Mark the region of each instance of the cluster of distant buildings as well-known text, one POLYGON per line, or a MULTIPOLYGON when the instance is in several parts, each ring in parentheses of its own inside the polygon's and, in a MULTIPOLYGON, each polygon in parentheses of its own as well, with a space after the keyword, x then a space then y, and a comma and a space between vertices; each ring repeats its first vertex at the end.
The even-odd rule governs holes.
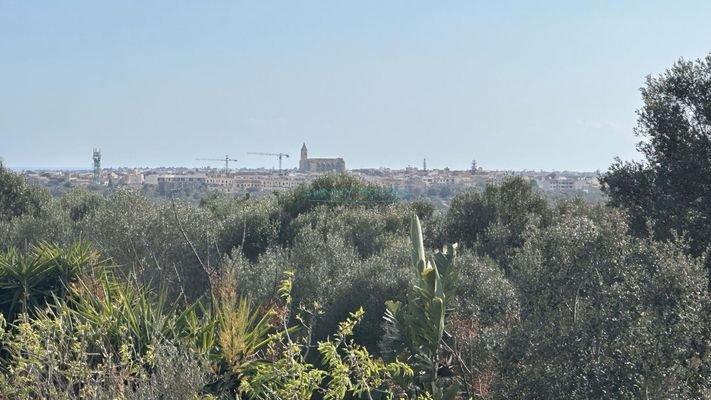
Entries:
POLYGON ((565 193, 584 192, 600 192, 600 186, 597 173, 574 172, 516 171, 487 171, 480 169, 475 171, 467 170, 452 171, 448 169, 441 169, 427 170, 410 167, 403 170, 392 170, 386 169, 353 171, 364 177, 365 181, 380 186, 394 189, 401 192, 419 194, 427 191, 428 189, 445 186, 458 189, 466 189, 480 187, 484 187, 489 184, 500 184, 513 177, 519 177, 530 182, 536 187, 545 192, 561 192, 565 193))
POLYGON ((166 194, 178 190, 197 190, 202 189, 226 193, 231 193, 287 190, 295 188, 302 184, 308 183, 320 174, 334 172, 346 172, 345 162, 343 158, 309 158, 305 142, 300 151, 299 171, 287 171, 276 174, 270 171, 242 169, 235 173, 216 174, 206 173, 148 175, 144 181, 144 185, 156 185, 159 193, 166 194))
MULTIPOLYGON (((299 168, 295 170, 276 171, 261 169, 242 169, 232 172, 208 168, 172 168, 99 170, 96 149, 94 153, 95 167, 93 171, 25 171, 27 178, 30 182, 46 186, 62 184, 69 187, 87 187, 95 185, 127 186, 137 188, 152 188, 162 195, 167 195, 176 191, 213 191, 225 193, 234 193, 289 190, 310 182, 321 174, 347 171, 344 158, 309 158, 305 143, 301 148, 299 168)), ((447 168, 428 170, 423 162, 423 168, 408 167, 400 170, 380 168, 352 170, 348 172, 366 182, 402 193, 421 194, 432 188, 449 187, 455 189, 465 189, 500 183, 516 175, 530 181, 533 185, 546 192, 580 192, 599 191, 598 173, 525 171, 486 171, 480 168, 476 170, 452 171, 447 168)))

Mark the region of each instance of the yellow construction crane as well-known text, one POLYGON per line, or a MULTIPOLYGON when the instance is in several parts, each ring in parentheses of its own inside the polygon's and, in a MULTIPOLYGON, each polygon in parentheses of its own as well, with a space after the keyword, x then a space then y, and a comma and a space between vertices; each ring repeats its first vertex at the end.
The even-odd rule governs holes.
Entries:
POLYGON ((278 158, 279 164, 279 172, 281 175, 282 169, 282 157, 289 157, 289 155, 284 153, 274 153, 254 152, 248 152, 248 154, 252 155, 273 156, 278 158))
POLYGON ((227 154, 224 159, 208 158, 196 158, 196 160, 207 161, 224 161, 225 163, 225 173, 226 177, 228 174, 229 168, 229 162, 237 162, 237 160, 235 159, 231 159, 227 154))

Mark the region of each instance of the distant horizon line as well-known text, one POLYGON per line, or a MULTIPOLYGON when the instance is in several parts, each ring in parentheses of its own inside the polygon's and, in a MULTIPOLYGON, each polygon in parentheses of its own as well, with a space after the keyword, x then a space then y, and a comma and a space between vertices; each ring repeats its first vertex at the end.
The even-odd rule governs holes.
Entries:
MULTIPOLYGON (((85 166, 80 167, 74 166, 16 166, 4 164, 6 168, 16 172, 33 171, 83 171, 90 172, 94 170, 85 166)), ((224 168, 216 167, 199 167, 174 165, 172 166, 139 166, 129 167, 125 166, 111 167, 102 167, 101 170, 142 169, 167 169, 172 168, 195 169, 201 169, 224 170, 224 168)), ((507 171, 519 172, 520 171, 543 172, 565 172, 588 173, 600 172, 601 170, 590 171, 586 170, 560 169, 480 169, 483 171, 492 171, 496 172, 507 171)), ((416 170, 425 171, 419 167, 411 166, 398 168, 386 167, 375 167, 355 168, 347 169, 346 172, 350 171, 365 170, 406 170, 409 168, 415 168, 416 170)), ((248 170, 261 170, 275 171, 279 170, 275 168, 259 167, 241 167, 239 168, 230 168, 231 171, 248 170)), ((298 171, 298 168, 284 168, 283 171, 298 171)), ((429 168, 428 171, 443 170, 449 167, 441 168, 429 168)), ((469 169, 460 169, 448 168, 452 171, 469 171, 469 169)))

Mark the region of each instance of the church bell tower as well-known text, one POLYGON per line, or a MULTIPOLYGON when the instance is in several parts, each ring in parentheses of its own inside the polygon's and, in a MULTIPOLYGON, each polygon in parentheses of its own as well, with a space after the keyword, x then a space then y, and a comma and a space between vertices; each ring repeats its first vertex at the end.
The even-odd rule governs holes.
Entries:
POLYGON ((306 146, 305 143, 303 143, 300 154, 300 171, 303 172, 307 172, 308 170, 308 151, 306 146))

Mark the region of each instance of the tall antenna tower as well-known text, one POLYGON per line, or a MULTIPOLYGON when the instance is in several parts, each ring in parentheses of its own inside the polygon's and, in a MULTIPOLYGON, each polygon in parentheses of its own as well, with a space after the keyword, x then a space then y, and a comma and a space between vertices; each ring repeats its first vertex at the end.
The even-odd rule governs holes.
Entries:
POLYGON ((426 172, 427 170, 427 166, 426 159, 427 158, 423 159, 423 171, 426 172))
POLYGON ((98 148, 93 148, 93 180, 95 184, 101 184, 101 150, 98 148))

